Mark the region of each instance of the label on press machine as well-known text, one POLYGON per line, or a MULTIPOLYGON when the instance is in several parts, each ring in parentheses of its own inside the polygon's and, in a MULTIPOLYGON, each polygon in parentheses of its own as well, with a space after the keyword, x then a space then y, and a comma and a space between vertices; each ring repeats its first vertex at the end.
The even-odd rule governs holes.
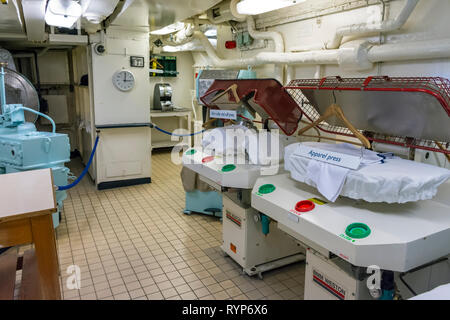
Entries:
POLYGON ((308 145, 299 145, 294 155, 300 156, 319 161, 343 167, 355 170, 359 168, 362 158, 357 156, 325 150, 307 146, 308 145))
POLYGON ((335 281, 331 279, 325 274, 318 270, 314 268, 312 271, 312 281, 317 285, 327 291, 332 295, 338 299, 341 300, 345 300, 346 298, 346 294, 347 290, 342 286, 335 281))
POLYGON ((225 110, 211 109, 210 112, 210 118, 223 119, 237 120, 237 112, 234 110, 225 110))

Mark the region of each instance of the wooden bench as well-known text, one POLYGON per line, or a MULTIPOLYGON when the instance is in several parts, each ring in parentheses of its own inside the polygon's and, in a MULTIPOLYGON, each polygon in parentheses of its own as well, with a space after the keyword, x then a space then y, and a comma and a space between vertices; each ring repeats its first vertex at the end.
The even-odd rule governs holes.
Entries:
POLYGON ((52 214, 57 211, 51 169, 45 169, 0 175, 0 247, 8 247, 34 243, 34 248, 26 251, 22 256, 18 256, 12 249, 0 255, 0 300, 6 300, 13 299, 15 287, 17 270, 22 270, 22 275, 19 298, 24 299, 45 299, 54 300, 61 299, 61 293, 59 281, 59 270, 55 236, 53 225, 52 214))
POLYGON ((0 300, 14 300, 16 277, 16 270, 22 270, 22 274, 20 282, 20 286, 18 298, 21 300, 38 300, 43 299, 40 288, 39 275, 39 271, 37 267, 37 261, 34 248, 29 250, 25 251, 23 255, 19 256, 15 252, 13 253, 8 252, 0 256, 0 300))

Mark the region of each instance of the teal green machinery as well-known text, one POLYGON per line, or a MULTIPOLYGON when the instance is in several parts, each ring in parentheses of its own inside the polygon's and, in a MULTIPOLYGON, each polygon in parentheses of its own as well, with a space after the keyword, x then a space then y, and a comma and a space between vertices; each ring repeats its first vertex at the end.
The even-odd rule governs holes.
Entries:
MULTIPOLYGON (((51 168, 53 175, 54 182, 56 186, 65 186, 68 182, 69 169, 64 166, 65 162, 70 162, 70 148, 69 139, 66 134, 59 134, 55 132, 55 123, 50 117, 33 109, 25 107, 17 101, 13 104, 7 104, 5 85, 6 77, 9 72, 15 72, 5 68, 5 64, 0 62, 0 101, 1 105, 0 124, 0 174, 5 174, 23 171, 40 169, 51 168), (52 132, 39 132, 33 123, 25 121, 25 116, 24 111, 31 112, 45 118, 51 122, 53 128, 52 132)), ((67 196, 66 190, 58 190, 56 193, 56 201, 58 206, 58 210, 53 216, 54 227, 59 226, 59 217, 63 202, 67 196)), ((17 90, 22 90, 23 88, 16 87, 17 90)), ((14 83, 10 83, 9 86, 14 86, 14 83)), ((31 84, 28 85, 34 90, 31 84)))
POLYGON ((202 191, 196 190, 194 191, 186 192, 185 209, 183 213, 189 215, 194 212, 218 217, 222 217, 222 199, 221 194, 216 191, 202 191))

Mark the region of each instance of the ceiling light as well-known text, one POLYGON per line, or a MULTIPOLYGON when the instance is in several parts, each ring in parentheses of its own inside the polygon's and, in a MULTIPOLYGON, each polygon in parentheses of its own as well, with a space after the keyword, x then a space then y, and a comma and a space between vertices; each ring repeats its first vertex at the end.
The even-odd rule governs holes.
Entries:
POLYGON ((82 13, 82 9, 79 3, 75 1, 71 0, 50 0, 48 3, 46 12, 45 16, 45 20, 48 25, 69 28, 71 28, 80 17, 82 13))
POLYGON ((150 32, 150 34, 155 35, 165 35, 176 32, 182 30, 185 26, 186 25, 182 22, 177 22, 163 28, 153 31, 150 32))
POLYGON ((307 0, 242 0, 237 3, 236 7, 239 14, 246 15, 256 15, 276 10, 297 4, 307 0))

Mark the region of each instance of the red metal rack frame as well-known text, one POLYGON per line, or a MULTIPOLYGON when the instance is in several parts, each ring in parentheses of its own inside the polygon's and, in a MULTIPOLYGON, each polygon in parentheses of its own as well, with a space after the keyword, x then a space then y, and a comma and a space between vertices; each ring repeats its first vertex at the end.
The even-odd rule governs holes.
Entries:
MULTIPOLYGON (((319 79, 304 79, 292 80, 285 89, 297 103, 305 116, 312 122, 318 119, 320 115, 316 108, 311 104, 301 90, 356 91, 395 92, 420 92, 433 96, 439 103, 450 118, 450 80, 439 77, 385 77, 352 78, 330 77, 319 79)), ((375 132, 365 136, 371 141, 391 144, 410 148, 419 149, 447 154, 450 154, 450 141, 443 142, 437 141, 445 148, 442 150, 435 141, 430 140, 412 139, 408 137, 393 136, 375 132)), ((334 126, 322 122, 318 127, 321 131, 332 134, 353 137, 353 135, 346 127, 334 126)), ((450 130, 450 128, 441 128, 444 130, 450 130)))

